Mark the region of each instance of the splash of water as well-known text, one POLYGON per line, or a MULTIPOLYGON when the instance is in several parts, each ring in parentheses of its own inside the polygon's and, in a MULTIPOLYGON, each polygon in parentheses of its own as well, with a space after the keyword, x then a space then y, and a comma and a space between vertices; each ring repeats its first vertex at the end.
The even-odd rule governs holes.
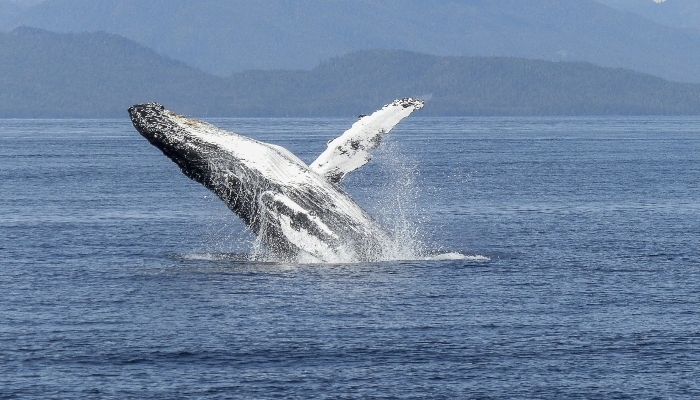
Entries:
MULTIPOLYGON (((391 234, 390 239, 382 244, 382 248, 377 250, 376 261, 423 260, 468 260, 483 261, 489 258, 481 256, 470 256, 448 252, 436 255, 428 250, 421 227, 425 225, 422 219, 426 218, 419 208, 421 192, 418 182, 419 178, 418 164, 403 150, 400 144, 393 140, 386 140, 374 156, 372 168, 357 174, 357 179, 348 179, 343 183, 351 189, 361 185, 362 174, 376 174, 375 180, 383 183, 377 187, 372 187, 370 192, 361 197, 365 201, 363 205, 391 234)), ((261 262, 302 263, 321 263, 319 259, 303 251, 293 256, 283 257, 269 250, 264 244, 265 232, 261 231, 256 237, 238 221, 227 220, 210 222, 214 233, 209 235, 206 245, 209 254, 219 254, 240 253, 242 248, 250 261, 261 262)), ((337 260, 341 263, 354 263, 356 260, 350 254, 347 259, 337 260)), ((262 230, 267 224, 261 220, 262 230)), ((257 218, 266 218, 263 214, 257 218)))
POLYGON ((392 241, 386 244, 385 254, 389 257, 386 261, 399 260, 413 260, 420 259, 426 252, 426 248, 420 228, 422 222, 418 218, 419 213, 420 187, 417 182, 419 174, 417 163, 406 154, 398 143, 393 140, 387 140, 376 154, 375 159, 379 172, 383 177, 383 185, 371 209, 372 214, 392 233, 392 241))

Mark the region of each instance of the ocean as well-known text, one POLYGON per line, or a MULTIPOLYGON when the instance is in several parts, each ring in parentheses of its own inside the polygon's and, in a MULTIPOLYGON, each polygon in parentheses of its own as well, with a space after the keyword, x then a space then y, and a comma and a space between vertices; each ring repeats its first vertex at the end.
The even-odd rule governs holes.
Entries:
MULTIPOLYGON (((493 118, 421 118, 418 113, 399 124, 371 163, 348 176, 342 185, 367 211, 408 242, 419 256, 390 262, 349 264, 292 264, 267 260, 250 261, 255 239, 215 195, 191 180, 135 131, 127 118, 116 120, 0 120, 0 399, 47 398, 94 399, 255 398, 538 399, 700 399, 700 119, 689 117, 493 118)), ((209 119, 225 129, 288 148, 309 164, 353 119, 262 119, 209 119)))

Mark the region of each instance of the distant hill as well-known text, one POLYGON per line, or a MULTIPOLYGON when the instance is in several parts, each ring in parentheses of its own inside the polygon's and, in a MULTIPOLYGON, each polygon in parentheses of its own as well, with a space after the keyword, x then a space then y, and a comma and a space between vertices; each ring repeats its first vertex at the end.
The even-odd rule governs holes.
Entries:
MULTIPOLYGON (((194 2, 187 0, 48 0, 26 10, 15 23, 61 32, 106 31, 129 38, 172 58, 220 76, 252 69, 311 69, 323 60, 363 49, 401 49, 446 56, 511 56, 556 61, 583 61, 610 67, 620 67, 657 75, 671 80, 700 83, 700 34, 657 24, 638 15, 611 8, 592 0, 444 0, 422 1, 388 0, 202 0, 194 2)), ((668 5, 683 0, 667 0, 668 5)))
POLYGON ((700 115, 700 85, 669 82, 660 78, 627 70, 598 67, 588 63, 547 61, 500 57, 442 57, 398 50, 374 50, 360 51, 327 60, 311 70, 246 71, 224 78, 210 75, 159 54, 128 39, 105 33, 58 34, 31 28, 18 28, 0 37, 0 117, 125 117, 127 107, 135 103, 158 101, 176 112, 202 117, 229 116, 347 116, 370 112, 399 97, 420 96, 429 100, 420 115, 637 115, 641 114, 700 115))
POLYGON ((409 95, 430 98, 428 105, 422 111, 422 115, 629 115, 652 114, 700 114, 700 85, 668 82, 660 78, 623 69, 604 68, 581 62, 553 62, 516 58, 494 57, 440 57, 403 51, 374 50, 357 52, 327 61, 309 72, 289 71, 260 71, 237 74, 232 77, 233 89, 241 99, 236 108, 250 114, 266 115, 267 105, 277 99, 285 99, 286 105, 280 109, 292 115, 304 115, 312 111, 325 115, 332 115, 335 110, 363 110, 370 104, 379 105, 387 99, 409 95))
POLYGON ((122 116, 126 106, 139 101, 160 99, 176 108, 186 108, 192 112, 203 113, 207 111, 203 106, 206 94, 218 90, 221 79, 213 77, 180 62, 168 59, 134 42, 112 34, 103 33, 75 34, 58 34, 31 28, 21 27, 0 36, 0 117, 69 117, 122 116))

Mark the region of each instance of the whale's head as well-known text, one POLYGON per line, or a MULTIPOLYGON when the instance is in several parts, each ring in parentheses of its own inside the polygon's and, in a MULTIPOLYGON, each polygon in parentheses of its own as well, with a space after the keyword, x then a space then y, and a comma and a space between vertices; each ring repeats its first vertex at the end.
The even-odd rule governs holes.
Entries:
POLYGON ((256 188, 246 183, 253 179, 256 172, 249 169, 230 148, 234 146, 238 135, 223 131, 208 124, 176 114, 166 109, 159 103, 136 104, 128 109, 133 125, 141 135, 178 165, 183 174, 211 190, 255 232, 258 228, 254 217, 257 213, 256 188))
POLYGON ((187 175, 186 169, 197 166, 201 161, 201 155, 207 151, 205 143, 193 135, 177 122, 178 117, 183 119, 185 118, 167 110, 159 103, 136 104, 128 109, 132 122, 137 131, 153 145, 161 150, 181 167, 187 175))
POLYGON ((159 134, 159 133, 155 126, 165 122, 164 117, 165 107, 158 103, 148 103, 146 104, 139 104, 129 107, 128 111, 132 121, 137 130, 145 137, 154 136, 159 134))
POLYGON ((179 165, 185 174, 189 175, 186 170, 196 167, 201 161, 201 155, 204 149, 197 151, 197 147, 202 147, 183 129, 176 122, 174 114, 167 110, 159 103, 136 104, 128 109, 132 122, 137 131, 153 145, 159 149, 179 165))

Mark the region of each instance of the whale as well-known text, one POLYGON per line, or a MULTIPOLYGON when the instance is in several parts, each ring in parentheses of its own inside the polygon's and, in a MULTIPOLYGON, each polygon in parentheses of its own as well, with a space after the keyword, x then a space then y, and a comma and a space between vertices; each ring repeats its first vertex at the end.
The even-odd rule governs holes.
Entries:
POLYGON ((415 98, 404 98, 393 101, 371 115, 361 116, 347 131, 329 142, 327 147, 310 166, 281 146, 259 141, 171 111, 158 103, 135 104, 128 109, 132 123, 138 132, 178 166, 184 175, 206 187, 225 203, 258 238, 268 253, 277 259, 288 261, 308 260, 322 262, 369 262, 389 259, 395 252, 391 233, 364 210, 344 191, 340 183, 346 175, 368 163, 372 157, 372 151, 380 145, 386 135, 403 119, 424 106, 423 100, 415 98))

